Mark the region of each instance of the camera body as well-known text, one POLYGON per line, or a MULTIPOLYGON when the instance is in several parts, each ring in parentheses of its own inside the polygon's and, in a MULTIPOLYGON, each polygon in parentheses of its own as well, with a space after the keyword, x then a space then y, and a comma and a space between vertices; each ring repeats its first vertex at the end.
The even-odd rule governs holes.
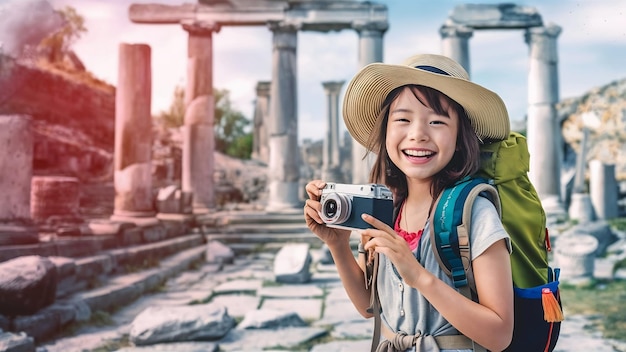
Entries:
POLYGON ((393 227, 393 200, 392 193, 386 186, 379 184, 361 184, 363 185, 332 183, 327 183, 322 192, 320 200, 321 206, 320 216, 326 225, 330 227, 352 230, 366 229, 373 227, 361 218, 361 214, 366 213, 393 227))

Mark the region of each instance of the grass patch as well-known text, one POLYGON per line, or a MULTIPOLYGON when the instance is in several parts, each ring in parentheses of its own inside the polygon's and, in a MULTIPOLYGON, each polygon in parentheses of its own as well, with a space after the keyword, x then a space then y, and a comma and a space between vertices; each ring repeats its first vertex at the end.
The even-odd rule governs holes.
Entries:
POLYGON ((129 337, 126 333, 120 340, 110 340, 104 341, 102 345, 97 348, 90 351, 91 352, 110 352, 119 350, 126 347, 131 347, 134 345, 129 341, 129 337))
POLYGON ((609 223, 611 227, 619 231, 626 231, 626 218, 622 218, 624 217, 620 218, 617 218, 609 220, 609 223))
POLYGON ((323 335, 318 337, 304 342, 296 346, 284 347, 286 346, 274 346, 264 349, 268 350, 283 351, 298 352, 302 351, 303 352, 310 351, 314 346, 335 341, 335 339, 328 332, 323 335))
POLYGON ((602 317, 599 319, 592 319, 591 324, 594 329, 601 331, 604 337, 618 340, 626 342, 626 281, 599 282, 592 285, 582 287, 562 284, 560 288, 561 292, 562 302, 565 312, 567 322, 567 314, 577 314, 602 317))

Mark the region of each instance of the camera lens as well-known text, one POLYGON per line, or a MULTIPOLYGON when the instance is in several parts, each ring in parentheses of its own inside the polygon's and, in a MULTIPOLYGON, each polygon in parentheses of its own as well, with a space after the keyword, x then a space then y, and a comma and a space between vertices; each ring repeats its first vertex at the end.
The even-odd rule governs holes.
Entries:
POLYGON ((320 214, 323 221, 328 224, 339 224, 343 223, 349 219, 351 212, 351 198, 345 194, 335 193, 330 193, 321 200, 322 211, 321 209, 320 214))
POLYGON ((337 204, 335 200, 331 199, 324 203, 324 213, 326 217, 331 218, 335 216, 337 211, 337 204))

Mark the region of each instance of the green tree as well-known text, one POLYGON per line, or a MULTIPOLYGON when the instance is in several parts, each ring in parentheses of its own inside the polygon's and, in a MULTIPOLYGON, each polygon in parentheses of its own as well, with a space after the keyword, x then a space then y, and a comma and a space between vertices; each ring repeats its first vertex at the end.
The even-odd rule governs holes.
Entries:
MULTIPOLYGON (((214 123, 215 129, 215 149, 218 151, 230 156, 243 159, 249 159, 252 151, 252 133, 249 129, 252 123, 243 114, 233 108, 228 90, 214 89, 215 101, 214 123)), ((181 86, 177 86, 174 91, 173 99, 169 109, 160 113, 156 118, 160 123, 169 128, 181 127, 184 123, 185 106, 184 101, 184 88, 181 86)))
POLYGON ((223 90, 215 89, 214 92, 216 101, 215 118, 215 134, 216 150, 237 158, 249 159, 252 151, 252 133, 248 130, 251 124, 250 120, 246 119, 242 113, 233 109, 228 90, 223 90))
POLYGON ((39 47, 45 52, 49 62, 54 63, 61 62, 65 54, 69 52, 71 47, 87 30, 84 24, 85 20, 83 16, 78 13, 72 6, 67 6, 60 10, 56 10, 61 16, 65 23, 61 29, 47 36, 39 43, 39 47))
POLYGON ((155 117, 161 124, 167 128, 176 128, 182 126, 184 123, 185 106, 184 99, 184 95, 185 91, 183 87, 178 85, 174 90, 172 102, 168 110, 162 112, 155 117))

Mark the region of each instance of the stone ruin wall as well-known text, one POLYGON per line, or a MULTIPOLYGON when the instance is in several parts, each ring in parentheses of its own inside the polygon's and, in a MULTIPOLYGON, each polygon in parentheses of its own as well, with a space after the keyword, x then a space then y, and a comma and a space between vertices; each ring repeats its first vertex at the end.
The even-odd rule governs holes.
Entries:
POLYGON ((34 174, 50 174, 74 176, 84 179, 95 177, 111 176, 111 167, 113 160, 115 120, 115 88, 111 86, 87 84, 62 74, 44 70, 27 63, 18 63, 9 57, 0 57, 0 83, 3 87, 0 91, 0 114, 19 114, 30 115, 33 119, 35 145, 34 150, 34 174))
POLYGON ((575 154, 579 152, 583 131, 582 115, 588 111, 595 111, 602 123, 599 127, 591 131, 588 149, 586 157, 587 161, 597 159, 608 164, 615 164, 616 179, 622 183, 626 183, 626 78, 606 84, 604 86, 592 88, 583 96, 561 100, 557 105, 558 117, 561 122, 561 132, 567 148, 565 159, 575 163, 575 154))

